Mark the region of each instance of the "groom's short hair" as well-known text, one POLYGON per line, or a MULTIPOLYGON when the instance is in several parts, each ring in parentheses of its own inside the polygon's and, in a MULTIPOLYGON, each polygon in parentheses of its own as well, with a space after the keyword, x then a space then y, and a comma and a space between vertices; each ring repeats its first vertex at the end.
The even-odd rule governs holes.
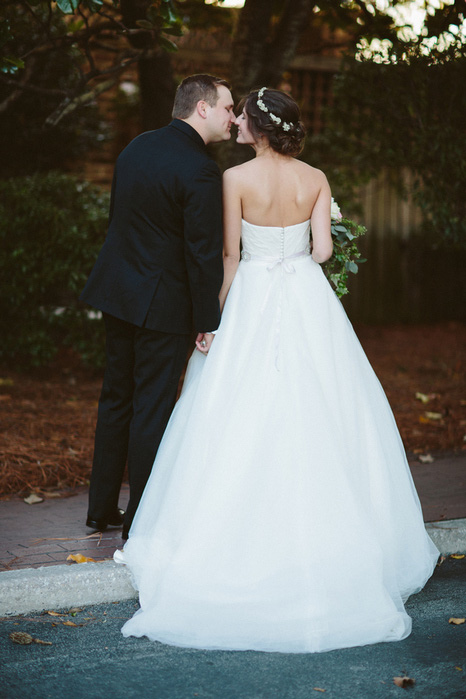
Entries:
POLYGON ((194 111, 198 102, 203 99, 207 103, 214 108, 218 100, 218 92, 217 87, 222 85, 230 89, 230 85, 226 80, 206 74, 198 74, 187 77, 183 80, 178 87, 176 92, 172 114, 173 118, 187 119, 194 111))

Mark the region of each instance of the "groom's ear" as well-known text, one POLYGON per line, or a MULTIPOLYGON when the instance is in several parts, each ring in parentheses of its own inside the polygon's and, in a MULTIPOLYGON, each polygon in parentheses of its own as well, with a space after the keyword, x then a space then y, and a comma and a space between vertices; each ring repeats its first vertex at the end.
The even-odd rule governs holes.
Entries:
POLYGON ((196 111, 199 115, 201 118, 205 119, 207 116, 207 102, 203 100, 199 100, 196 106, 196 111))

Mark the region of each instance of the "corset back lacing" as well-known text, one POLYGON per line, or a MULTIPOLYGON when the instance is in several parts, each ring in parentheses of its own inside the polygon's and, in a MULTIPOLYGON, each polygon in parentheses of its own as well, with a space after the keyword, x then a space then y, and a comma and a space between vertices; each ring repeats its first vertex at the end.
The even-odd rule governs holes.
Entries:
MULTIPOLYGON (((305 249, 293 254, 286 256, 284 255, 285 239, 285 228, 282 228, 281 237, 281 254, 279 257, 275 256, 268 256, 252 255, 246 251, 242 252, 241 259, 246 262, 251 261, 268 262, 267 271, 272 272, 277 269, 281 269, 281 278, 278 299, 274 317, 274 337, 275 359, 275 369, 280 372, 280 342, 282 309, 285 275, 295 273, 295 266, 289 261, 291 260, 310 255, 310 246, 308 245, 305 249)), ((261 315, 264 311, 269 299, 272 288, 272 280, 271 280, 261 307, 261 315)))

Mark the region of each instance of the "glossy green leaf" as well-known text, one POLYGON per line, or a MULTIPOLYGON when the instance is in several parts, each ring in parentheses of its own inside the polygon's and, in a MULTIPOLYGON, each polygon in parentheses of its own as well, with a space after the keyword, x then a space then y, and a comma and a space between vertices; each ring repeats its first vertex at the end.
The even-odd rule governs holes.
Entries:
POLYGON ((175 24, 179 19, 179 18, 173 5, 171 2, 169 2, 160 6, 160 13, 164 20, 165 20, 171 24, 175 24))
POLYGON ((354 261, 350 260, 345 263, 345 268, 349 271, 355 274, 359 273, 358 272, 358 267, 356 263, 354 261))
POLYGON ((79 5, 79 0, 57 0, 57 5, 62 12, 66 14, 73 14, 77 9, 79 5))
POLYGON ((178 51, 178 49, 177 45, 165 37, 160 35, 159 40, 160 46, 165 50, 169 52, 174 52, 178 51))
POLYGON ((0 71, 4 73, 14 74, 20 69, 24 68, 24 63, 21 59, 17 59, 12 57, 4 57, 0 59, 0 71))
POLYGON ((163 30, 165 34, 167 34, 175 36, 182 36, 183 34, 183 29, 181 24, 172 26, 163 26, 163 30))
POLYGON ((84 4, 87 8, 93 12, 97 12, 102 8, 103 4, 103 0, 84 0, 84 4))
POLYGON ((146 20, 137 20, 136 23, 137 26, 143 29, 149 30, 153 30, 154 29, 154 25, 150 21, 146 20))

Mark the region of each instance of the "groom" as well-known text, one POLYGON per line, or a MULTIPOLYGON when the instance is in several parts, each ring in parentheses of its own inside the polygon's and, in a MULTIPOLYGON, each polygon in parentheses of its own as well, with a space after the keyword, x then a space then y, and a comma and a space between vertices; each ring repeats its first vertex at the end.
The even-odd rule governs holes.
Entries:
POLYGON ((99 404, 86 526, 102 532, 108 526, 123 526, 122 537, 126 538, 151 469, 161 439, 176 399, 178 382, 185 362, 191 331, 196 330, 203 349, 208 349, 220 320, 218 296, 223 277, 221 179, 220 171, 206 151, 206 144, 230 139, 230 127, 235 119, 232 96, 227 81, 203 74, 186 78, 179 86, 175 97, 172 122, 166 127, 137 136, 120 154, 114 172, 107 237, 81 297, 83 301, 102 311, 106 328, 106 367, 99 404), (118 508, 118 498, 126 461, 128 465, 130 497, 126 514, 118 508))

